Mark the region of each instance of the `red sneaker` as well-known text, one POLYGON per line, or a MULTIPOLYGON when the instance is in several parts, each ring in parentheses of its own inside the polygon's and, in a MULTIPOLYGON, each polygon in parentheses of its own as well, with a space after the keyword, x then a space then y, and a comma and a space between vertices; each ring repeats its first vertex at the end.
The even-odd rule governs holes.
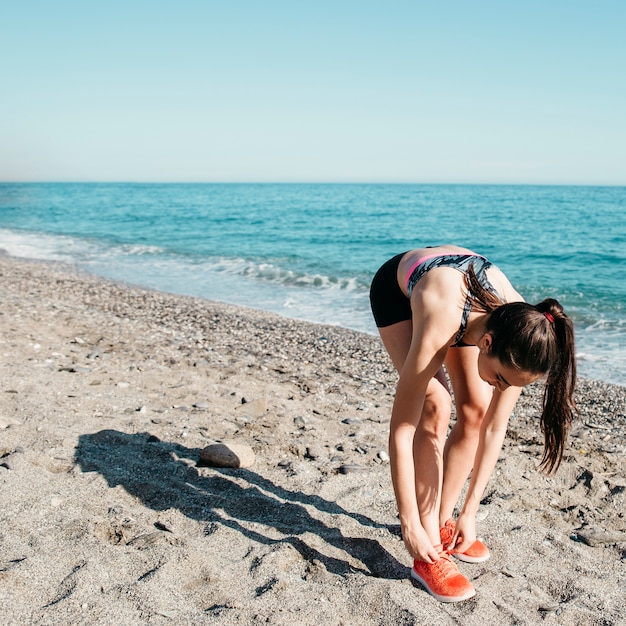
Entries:
MULTIPOLYGON (((490 554, 489 550, 478 538, 465 552, 461 553, 455 552, 454 549, 450 549, 450 553, 456 558, 462 561, 470 563, 479 563, 490 559, 490 554)), ((440 530, 440 536, 443 547, 451 541, 455 531, 455 522, 451 517, 440 530)))
POLYGON ((462 575, 458 568, 447 553, 440 553, 440 559, 431 564, 415 559, 411 574, 412 578, 420 582, 427 592, 440 602, 456 602, 465 600, 475 596, 476 590, 466 577, 462 575))

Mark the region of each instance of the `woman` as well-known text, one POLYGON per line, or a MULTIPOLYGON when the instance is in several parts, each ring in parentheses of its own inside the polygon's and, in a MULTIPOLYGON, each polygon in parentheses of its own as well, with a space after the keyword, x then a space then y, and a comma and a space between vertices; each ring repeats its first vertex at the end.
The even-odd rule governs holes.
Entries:
POLYGON ((396 256, 383 265, 373 279, 370 296, 374 317, 386 350, 400 375, 391 418, 389 443, 392 477, 404 542, 414 561, 412 574, 437 600, 451 602, 472 598, 476 591, 449 557, 451 553, 461 560, 478 563, 490 557, 487 547, 475 538, 475 515, 502 446, 510 414, 523 387, 546 375, 541 423, 545 444, 541 466, 548 471, 556 470, 561 460, 574 406, 572 397, 576 375, 573 326, 558 302, 550 298, 535 306, 527 304, 502 272, 485 258, 453 244, 414 250, 396 256), (457 421, 446 439, 452 404, 443 367, 447 370, 454 394, 457 421), (470 471, 471 479, 461 512, 456 522, 452 518, 455 505, 470 471))

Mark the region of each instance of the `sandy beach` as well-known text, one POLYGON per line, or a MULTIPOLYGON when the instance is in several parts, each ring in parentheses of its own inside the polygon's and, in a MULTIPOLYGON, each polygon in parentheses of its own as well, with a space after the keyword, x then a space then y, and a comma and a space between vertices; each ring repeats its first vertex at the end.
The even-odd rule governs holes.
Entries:
POLYGON ((344 329, 299 322, 248 309, 129 287, 75 271, 70 267, 24 261, 0 256, 0 370, 0 623, 8 625, 47 624, 199 624, 352 626, 561 624, 586 626, 626 624, 626 388, 581 379, 577 390, 578 416, 561 469, 549 478, 536 470, 542 450, 538 421, 541 386, 526 388, 517 406, 498 465, 484 495, 478 517, 478 532, 493 554, 487 563, 459 565, 478 590, 472 601, 440 605, 409 578, 410 558, 402 543, 389 471, 387 437, 396 376, 378 338, 344 329), (199 462, 201 450, 220 441, 251 448, 255 458, 249 468, 215 468, 199 462))

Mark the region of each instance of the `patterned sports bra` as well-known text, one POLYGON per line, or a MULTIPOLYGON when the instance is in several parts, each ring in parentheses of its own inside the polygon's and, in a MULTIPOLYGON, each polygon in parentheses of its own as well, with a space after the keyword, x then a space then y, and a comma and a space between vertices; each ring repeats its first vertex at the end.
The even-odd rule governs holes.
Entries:
MULTIPOLYGON (((435 254, 422 257, 407 272, 405 280, 409 299, 413 289, 422 277, 430 270, 437 267, 452 267, 465 275, 471 265, 481 285, 489 291, 500 297, 496 289, 492 286, 487 277, 486 270, 493 265, 485 257, 472 253, 464 254, 435 254)), ((462 338, 465 334, 474 296, 468 291, 463 310, 461 322, 453 347, 461 347, 469 345, 462 342, 462 338)))

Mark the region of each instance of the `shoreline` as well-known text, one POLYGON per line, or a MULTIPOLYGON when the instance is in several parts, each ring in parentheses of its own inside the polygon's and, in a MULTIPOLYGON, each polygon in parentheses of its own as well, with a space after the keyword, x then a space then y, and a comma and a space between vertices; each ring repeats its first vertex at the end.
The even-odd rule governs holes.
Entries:
POLYGON ((548 478, 535 470, 542 449, 537 417, 541 391, 535 384, 524 391, 510 423, 505 444, 479 511, 478 528, 494 556, 484 564, 460 567, 478 589, 476 600, 441 606, 408 579, 409 558, 398 535, 398 523, 385 450, 396 376, 377 337, 339 327, 298 321, 247 308, 128 286, 57 264, 0 256, 2 369, 0 401, 0 476, 5 503, 0 524, 1 618, 5 624, 55 623, 156 624, 174 620, 198 624, 456 624, 619 624, 625 612, 626 504, 626 387, 581 378, 576 394, 579 411, 559 473, 548 478), (250 469, 222 470, 198 466, 199 452, 210 443, 229 440, 250 445, 257 458, 250 469))

